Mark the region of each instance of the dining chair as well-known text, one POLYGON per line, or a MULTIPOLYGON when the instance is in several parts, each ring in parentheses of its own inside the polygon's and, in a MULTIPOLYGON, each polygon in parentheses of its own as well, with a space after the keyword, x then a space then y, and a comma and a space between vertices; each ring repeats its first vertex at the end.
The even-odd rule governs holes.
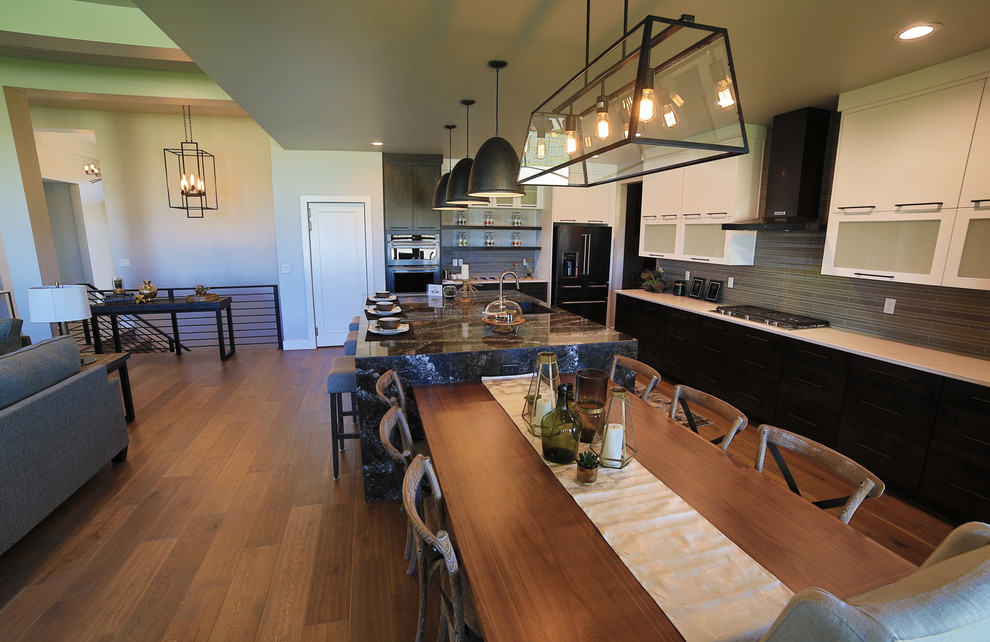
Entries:
POLYGON ((446 521, 442 492, 430 458, 417 455, 409 465, 403 481, 402 498, 407 516, 418 536, 417 555, 418 559, 420 596, 418 628, 416 638, 417 642, 422 642, 425 630, 427 595, 431 583, 437 580, 441 595, 440 640, 448 635, 456 642, 479 639, 480 627, 474 608, 466 576, 462 574, 459 560, 450 535, 446 529, 446 521))
POLYGON ((734 436, 748 425, 748 419, 741 411, 724 401, 712 395, 685 385, 677 385, 670 406, 670 418, 675 419, 678 405, 683 409, 689 427, 694 433, 699 434, 694 416, 690 408, 690 404, 702 407, 714 413, 729 423, 729 428, 725 433, 711 440, 712 444, 721 445, 722 451, 727 451, 734 436))
POLYGON ((406 401, 401 379, 395 370, 389 369, 378 378, 375 386, 377 395, 380 400, 391 407, 399 407, 405 414, 407 410, 406 401))
MULTIPOLYGON (((391 458, 399 465, 404 477, 410 463, 417 452, 417 445, 413 442, 405 415, 401 408, 393 405, 385 414, 379 424, 379 434, 382 445, 391 458)), ((410 562, 406 573, 411 576, 415 571, 416 566, 415 543, 415 536, 411 523, 407 523, 407 534, 404 558, 410 562)))
POLYGON ((959 526, 948 535, 917 571, 889 585, 843 600, 820 588, 807 588, 794 595, 771 626, 763 640, 769 642, 784 642, 804 640, 856 641, 871 640, 990 640, 990 524, 971 522, 959 526))
MULTIPOLYGON (((618 382, 616 375, 617 369, 620 368, 633 371, 633 373, 638 374, 649 380, 644 390, 639 396, 644 400, 646 400, 655 387, 660 383, 661 377, 657 370, 646 364, 639 361, 623 355, 616 354, 613 357, 611 368, 609 374, 609 380, 618 382)), ((635 380, 634 378, 633 387, 629 392, 635 392, 635 380)))
POLYGON ((820 463, 857 488, 851 495, 811 502, 822 509, 843 507, 838 517, 844 523, 848 523, 859 506, 866 497, 879 497, 883 493, 885 485, 878 477, 850 458, 832 449, 801 435, 767 424, 761 424, 758 429, 759 440, 755 464, 758 471, 763 472, 766 451, 769 450, 791 491, 801 496, 800 491, 780 451, 780 446, 820 463))

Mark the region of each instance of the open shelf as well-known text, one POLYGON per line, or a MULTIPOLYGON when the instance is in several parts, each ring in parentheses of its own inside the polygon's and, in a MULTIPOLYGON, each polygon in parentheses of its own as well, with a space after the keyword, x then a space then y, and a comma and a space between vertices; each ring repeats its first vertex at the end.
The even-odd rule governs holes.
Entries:
POLYGON ((541 250, 541 247, 537 246, 443 246, 441 250, 519 250, 536 251, 541 250))
POLYGON ((442 225, 442 229, 456 229, 460 230, 471 229, 500 230, 526 230, 535 231, 542 230, 542 227, 530 226, 502 226, 496 225, 492 226, 476 225, 442 225))

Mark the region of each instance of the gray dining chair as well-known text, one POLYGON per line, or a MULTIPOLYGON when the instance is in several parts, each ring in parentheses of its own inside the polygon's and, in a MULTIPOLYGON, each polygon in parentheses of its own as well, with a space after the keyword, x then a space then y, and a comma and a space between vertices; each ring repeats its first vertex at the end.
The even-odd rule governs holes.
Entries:
MULTIPOLYGON (((646 400, 655 387, 660 383, 661 377, 657 370, 650 366, 637 360, 621 355, 617 354, 613 356, 611 368, 609 374, 609 379, 618 382, 615 375, 622 369, 629 370, 636 374, 638 374, 648 381, 646 387, 640 396, 643 400, 646 400)), ((635 376, 633 382, 633 387, 630 391, 635 393, 635 376)))
POLYGON ((879 497, 884 491, 885 485, 878 477, 862 466, 848 457, 832 449, 801 435, 767 424, 761 424, 758 428, 759 443, 757 450, 755 466, 758 471, 763 472, 766 452, 769 450, 786 482, 792 492, 802 495, 780 450, 784 448, 821 464, 855 487, 855 491, 848 496, 811 502, 822 509, 843 507, 838 517, 843 523, 847 523, 866 497, 879 497))
POLYGON ((440 619, 441 635, 438 639, 443 639, 444 632, 456 642, 462 642, 467 639, 479 639, 481 628, 474 609, 467 577, 461 571, 460 561, 447 528, 443 498, 438 479, 430 459, 418 454, 410 464, 403 479, 402 498, 407 516, 418 537, 417 555, 418 561, 420 594, 418 627, 416 641, 422 642, 425 630, 428 587, 435 581, 439 584, 441 615, 440 619))
POLYGON ((843 600, 820 588, 807 588, 795 594, 782 611, 763 638, 764 642, 784 642, 814 640, 861 642, 865 640, 990 640, 990 524, 971 522, 954 529, 915 573, 886 586, 843 600))
POLYGON ((675 419, 678 406, 683 409, 689 427, 694 433, 699 434, 694 416, 691 410, 692 405, 702 407, 714 413, 726 421, 729 425, 728 430, 723 434, 711 440, 712 444, 720 445, 723 451, 727 451, 734 436, 748 425, 748 419, 741 411, 724 401, 712 395, 685 385, 677 385, 670 406, 670 418, 675 419))

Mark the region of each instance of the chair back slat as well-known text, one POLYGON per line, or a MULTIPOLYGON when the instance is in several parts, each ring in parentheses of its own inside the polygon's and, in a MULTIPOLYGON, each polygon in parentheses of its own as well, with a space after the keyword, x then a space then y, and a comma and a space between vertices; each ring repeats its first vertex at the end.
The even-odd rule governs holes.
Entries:
MULTIPOLYGON (((716 414, 728 423, 729 427, 725 433, 711 442, 720 445, 723 451, 727 451, 735 435, 745 429, 748 424, 748 419, 743 413, 730 404, 712 395, 685 385, 677 385, 670 407, 670 418, 676 418, 676 412, 679 404, 687 408, 686 401, 696 406, 700 406, 716 414)), ((686 409, 685 413, 692 431, 698 432, 689 409, 686 409)))
POLYGON ((406 405, 406 400, 400 377, 396 371, 389 369, 377 379, 375 388, 377 395, 382 402, 392 407, 399 407, 405 413, 407 412, 406 405))

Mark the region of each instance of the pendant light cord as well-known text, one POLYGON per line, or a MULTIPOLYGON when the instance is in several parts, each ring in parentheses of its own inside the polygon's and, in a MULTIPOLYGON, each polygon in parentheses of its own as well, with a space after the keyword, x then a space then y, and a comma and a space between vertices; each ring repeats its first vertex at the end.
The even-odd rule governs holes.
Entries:
POLYGON ((191 106, 183 106, 184 132, 186 142, 192 142, 193 139, 191 113, 191 106))
POLYGON ((499 76, 500 68, 496 66, 496 104, 495 123, 496 127, 495 131, 495 135, 498 136, 499 128, 499 108, 498 110, 499 102, 499 76))
POLYGON ((469 114, 470 104, 465 105, 466 111, 466 147, 465 158, 469 158, 470 154, 469 153, 469 114))

